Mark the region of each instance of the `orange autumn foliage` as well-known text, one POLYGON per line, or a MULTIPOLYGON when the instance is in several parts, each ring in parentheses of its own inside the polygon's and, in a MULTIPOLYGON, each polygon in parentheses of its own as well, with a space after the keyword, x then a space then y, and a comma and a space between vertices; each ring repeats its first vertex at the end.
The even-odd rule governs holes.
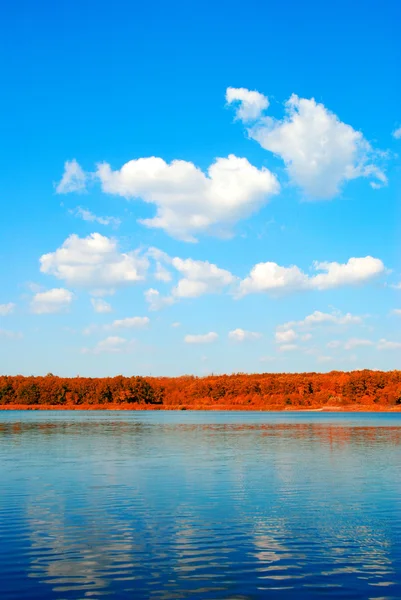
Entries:
POLYGON ((392 407, 401 407, 401 371, 386 372, 363 370, 351 372, 309 373, 290 374, 286 373, 240 374, 201 377, 187 376, 173 378, 165 377, 124 377, 120 375, 112 378, 62 378, 50 374, 44 377, 0 376, 0 408, 30 408, 39 407, 70 408, 187 409, 254 410, 270 410, 319 408, 368 407, 379 410, 392 407))

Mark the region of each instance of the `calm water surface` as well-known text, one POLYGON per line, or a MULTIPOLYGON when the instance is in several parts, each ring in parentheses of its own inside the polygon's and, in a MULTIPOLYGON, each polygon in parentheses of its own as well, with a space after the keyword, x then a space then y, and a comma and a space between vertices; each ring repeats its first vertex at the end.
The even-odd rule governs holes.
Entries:
POLYGON ((24 599, 142 598, 169 599, 338 598, 401 599, 401 415, 298 413, 122 412, 11 412, 0 412, 0 597, 24 599))

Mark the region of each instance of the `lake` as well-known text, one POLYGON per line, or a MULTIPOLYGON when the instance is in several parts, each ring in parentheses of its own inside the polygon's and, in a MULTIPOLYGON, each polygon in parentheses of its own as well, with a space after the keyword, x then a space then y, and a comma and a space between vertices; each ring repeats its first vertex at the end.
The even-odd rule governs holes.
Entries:
POLYGON ((0 593, 1 600, 15 599, 150 598, 164 600, 187 598, 243 600, 257 598, 289 599, 338 598, 401 599, 401 414, 219 412, 1 411, 0 416, 0 593))

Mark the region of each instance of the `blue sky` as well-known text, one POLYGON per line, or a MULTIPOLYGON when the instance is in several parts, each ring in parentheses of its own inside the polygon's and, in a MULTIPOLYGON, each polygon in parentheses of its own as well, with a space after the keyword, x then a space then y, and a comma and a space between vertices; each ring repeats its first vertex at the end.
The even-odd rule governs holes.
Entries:
POLYGON ((0 356, 2 373, 81 375, 149 374, 162 375, 373 368, 399 369, 401 352, 400 167, 401 142, 399 4, 385 0, 380 2, 248 2, 154 2, 141 5, 125 2, 18 3, 7 7, 0 26, 2 96, 0 102, 2 228, 0 242, 2 281, 0 292, 0 356))

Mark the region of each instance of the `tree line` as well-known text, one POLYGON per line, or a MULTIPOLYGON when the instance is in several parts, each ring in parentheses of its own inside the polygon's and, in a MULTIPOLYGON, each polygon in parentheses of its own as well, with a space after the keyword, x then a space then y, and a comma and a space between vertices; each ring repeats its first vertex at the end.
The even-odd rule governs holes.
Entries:
POLYGON ((381 371, 362 370, 349 372, 334 371, 329 373, 301 373, 297 374, 279 373, 218 375, 202 377, 190 376, 174 377, 135 377, 89 378, 85 377, 65 378, 49 374, 42 377, 0 376, 0 406, 33 406, 38 405, 66 407, 98 406, 102 407, 123 406, 128 408, 205 409, 211 408, 232 409, 269 409, 321 407, 338 407, 352 405, 396 407, 401 404, 401 371, 381 371))

